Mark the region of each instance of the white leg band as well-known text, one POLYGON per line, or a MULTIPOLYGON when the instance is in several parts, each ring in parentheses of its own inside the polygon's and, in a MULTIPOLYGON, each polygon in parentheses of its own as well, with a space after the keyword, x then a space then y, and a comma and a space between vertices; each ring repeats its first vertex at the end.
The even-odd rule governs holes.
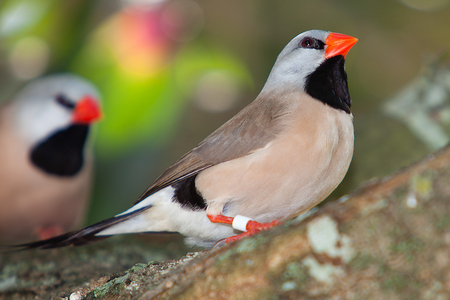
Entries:
POLYGON ((233 228, 237 230, 244 231, 245 233, 246 229, 247 223, 253 219, 240 215, 236 215, 233 220, 232 225, 233 228))

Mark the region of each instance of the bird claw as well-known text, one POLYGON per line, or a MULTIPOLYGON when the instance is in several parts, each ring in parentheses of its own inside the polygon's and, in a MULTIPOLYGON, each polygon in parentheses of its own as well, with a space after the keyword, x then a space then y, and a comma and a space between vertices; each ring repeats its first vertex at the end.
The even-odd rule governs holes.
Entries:
POLYGON ((223 246, 229 243, 237 241, 243 238, 251 236, 256 234, 260 232, 260 231, 267 230, 273 227, 277 226, 281 224, 282 223, 276 220, 268 223, 260 223, 256 221, 252 221, 248 221, 247 226, 247 230, 244 232, 240 234, 236 235, 220 240, 215 244, 213 248, 218 248, 223 246))
POLYGON ((255 233, 262 230, 267 230, 273 227, 277 226, 281 224, 279 221, 275 220, 271 221, 273 222, 265 223, 261 223, 254 221, 249 221, 247 224, 247 232, 252 230, 256 231, 255 233))

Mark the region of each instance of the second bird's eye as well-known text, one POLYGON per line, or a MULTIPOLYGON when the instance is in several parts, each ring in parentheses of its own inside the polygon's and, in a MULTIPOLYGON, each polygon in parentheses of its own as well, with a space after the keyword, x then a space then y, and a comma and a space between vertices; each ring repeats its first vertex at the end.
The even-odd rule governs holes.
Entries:
POLYGON ((69 99, 63 95, 62 94, 58 94, 55 98, 56 102, 67 108, 72 109, 76 108, 75 107, 75 104, 69 99))

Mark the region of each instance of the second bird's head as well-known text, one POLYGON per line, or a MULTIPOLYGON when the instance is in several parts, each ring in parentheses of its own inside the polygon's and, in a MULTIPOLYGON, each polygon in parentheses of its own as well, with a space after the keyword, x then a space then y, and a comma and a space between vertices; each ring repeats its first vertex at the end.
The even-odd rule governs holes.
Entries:
POLYGON ((30 147, 29 158, 34 166, 48 174, 60 176, 74 176, 83 168, 85 146, 91 124, 101 118, 102 114, 99 99, 99 94, 96 88, 89 82, 77 76, 69 74, 59 74, 45 77, 32 81, 21 90, 14 99, 14 125, 20 135, 30 147))

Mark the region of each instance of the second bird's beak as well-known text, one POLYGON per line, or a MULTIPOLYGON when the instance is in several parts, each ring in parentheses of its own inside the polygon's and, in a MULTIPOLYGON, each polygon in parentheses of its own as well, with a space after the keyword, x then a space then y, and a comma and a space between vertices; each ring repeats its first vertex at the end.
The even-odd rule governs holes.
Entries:
POLYGON ((102 112, 98 103, 92 96, 86 95, 77 103, 74 109, 72 117, 72 122, 76 124, 89 124, 102 118, 102 112))

